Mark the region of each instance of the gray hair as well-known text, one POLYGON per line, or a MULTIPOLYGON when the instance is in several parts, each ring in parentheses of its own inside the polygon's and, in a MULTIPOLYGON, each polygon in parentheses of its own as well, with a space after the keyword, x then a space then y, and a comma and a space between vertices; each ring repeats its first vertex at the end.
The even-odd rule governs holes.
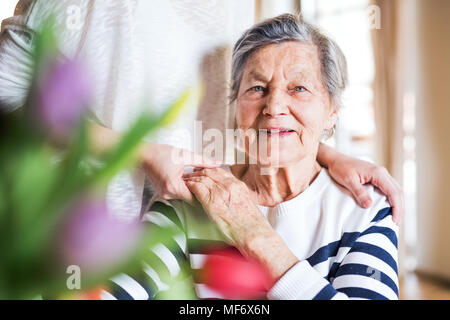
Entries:
POLYGON ((298 17, 291 14, 285 14, 269 19, 255 25, 246 31, 236 43, 233 50, 232 65, 231 93, 230 98, 233 103, 237 98, 240 85, 242 79, 244 66, 251 54, 267 45, 280 43, 286 41, 300 41, 314 44, 318 48, 321 65, 321 78, 334 104, 339 108, 342 103, 341 98, 348 82, 347 65, 345 56, 335 41, 324 34, 316 27, 304 21, 300 16, 298 17))

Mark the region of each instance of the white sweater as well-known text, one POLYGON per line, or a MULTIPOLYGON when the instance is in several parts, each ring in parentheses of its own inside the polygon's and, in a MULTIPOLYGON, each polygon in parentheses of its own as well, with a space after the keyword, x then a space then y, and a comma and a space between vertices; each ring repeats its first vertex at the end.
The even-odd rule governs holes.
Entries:
MULTIPOLYGON (((366 187, 373 200, 372 206, 365 210, 357 205, 350 194, 331 179, 325 168, 320 173, 309 187, 297 197, 271 208, 259 206, 261 211, 286 244, 299 260, 272 288, 266 296, 271 299, 398 299, 397 240, 398 228, 392 220, 391 209, 384 196, 379 193, 371 186, 366 187)), ((182 202, 157 200, 144 217, 144 221, 157 226, 177 225, 180 229, 180 234, 176 236, 171 244, 161 244, 151 249, 163 264, 158 270, 165 269, 167 274, 174 277, 179 275, 184 260, 188 261, 193 270, 200 269, 208 253, 203 249, 211 245, 226 246, 218 230, 212 226, 205 229, 206 214, 200 209, 195 209, 182 202)), ((153 261, 147 261, 145 272, 141 275, 122 275, 112 279, 103 295, 104 299, 152 299, 167 286, 152 266, 153 261)), ((201 298, 222 298, 220 293, 216 292, 194 277, 196 293, 201 298)))
MULTIPOLYGON (((15 16, 3 21, 0 39, 0 106, 7 110, 13 110, 23 105, 31 82, 33 37, 43 21, 51 14, 55 16, 57 26, 61 31, 59 42, 61 54, 69 58, 80 57, 91 72, 93 87, 92 120, 122 133, 149 105, 155 113, 163 111, 189 86, 195 85, 201 76, 208 83, 206 95, 210 99, 204 100, 201 118, 207 126, 222 129, 227 126, 227 114, 228 76, 230 48, 244 30, 253 23, 253 1, 227 0, 150 0, 20 0, 15 16), (224 51, 215 52, 216 48, 229 48, 224 51)), ((116 215, 135 216, 140 213, 145 174, 140 170, 120 174, 111 183, 108 190, 108 204, 116 215)), ((153 141, 193 150, 192 142, 182 129, 192 133, 197 113, 196 106, 190 106, 172 126, 158 132, 153 141)))

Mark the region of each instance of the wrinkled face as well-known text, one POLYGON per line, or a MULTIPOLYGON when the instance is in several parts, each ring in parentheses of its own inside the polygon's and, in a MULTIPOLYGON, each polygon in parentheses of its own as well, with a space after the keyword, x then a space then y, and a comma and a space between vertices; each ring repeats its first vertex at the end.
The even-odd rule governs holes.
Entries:
POLYGON ((245 148, 250 158, 257 159, 260 164, 284 167, 308 157, 316 157, 320 139, 325 129, 331 129, 336 122, 337 112, 321 79, 321 69, 318 51, 316 45, 294 41, 290 41, 266 46, 253 53, 246 62, 238 94, 236 112, 236 120, 238 128, 243 130, 254 129, 257 133, 258 139, 248 139, 245 148), (261 152, 261 147, 265 147, 267 142, 267 152, 271 159, 264 157, 265 151, 261 152))

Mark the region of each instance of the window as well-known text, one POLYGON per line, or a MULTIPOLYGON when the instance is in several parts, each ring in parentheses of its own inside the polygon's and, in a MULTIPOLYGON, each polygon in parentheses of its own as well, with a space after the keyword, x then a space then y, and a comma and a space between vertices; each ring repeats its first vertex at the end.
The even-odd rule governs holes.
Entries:
POLYGON ((374 113, 372 104, 373 96, 372 84, 374 76, 374 67, 370 29, 370 20, 367 12, 369 4, 369 0, 301 0, 301 9, 303 16, 306 20, 319 26, 337 42, 343 51, 347 59, 349 75, 349 84, 343 98, 344 106, 340 111, 338 127, 335 136, 327 142, 336 147, 341 151, 352 156, 373 161, 375 149, 374 135, 375 131, 374 113))
POLYGON ((19 0, 1 0, 0 3, 0 21, 2 21, 7 18, 13 16, 15 7, 18 1, 19 0))

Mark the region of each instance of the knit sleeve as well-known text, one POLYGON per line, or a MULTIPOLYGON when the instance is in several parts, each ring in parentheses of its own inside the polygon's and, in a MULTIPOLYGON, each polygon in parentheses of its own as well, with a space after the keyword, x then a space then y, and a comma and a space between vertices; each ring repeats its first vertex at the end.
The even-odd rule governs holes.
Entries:
POLYGON ((268 299, 296 300, 300 299, 305 300, 358 299, 385 300, 398 299, 398 265, 397 261, 398 253, 398 245, 397 240, 398 228, 392 220, 392 208, 385 208, 377 213, 366 229, 362 231, 353 243, 350 249, 338 267, 334 278, 328 279, 321 276, 310 264, 307 260, 300 261, 289 270, 273 287, 268 294, 268 299))
MULTIPOLYGON (((3 21, 0 36, 0 107, 2 111, 11 112, 23 106, 32 83, 34 67, 33 52, 35 45, 35 36, 41 29, 43 22, 50 17, 54 18, 55 29, 57 33, 59 55, 68 58, 74 58, 81 44, 83 29, 71 26, 71 13, 70 8, 74 6, 72 2, 67 0, 20 0, 17 5, 14 16, 3 21)), ((87 0, 79 0, 76 6, 79 10, 77 18, 80 26, 85 22, 89 8, 87 0)))
POLYGON ((33 49, 32 44, 33 32, 26 27, 14 24, 9 25, 7 22, 4 22, 2 31, 0 35, 0 106, 4 112, 11 112, 23 106, 32 80, 33 66, 32 51, 33 49))

